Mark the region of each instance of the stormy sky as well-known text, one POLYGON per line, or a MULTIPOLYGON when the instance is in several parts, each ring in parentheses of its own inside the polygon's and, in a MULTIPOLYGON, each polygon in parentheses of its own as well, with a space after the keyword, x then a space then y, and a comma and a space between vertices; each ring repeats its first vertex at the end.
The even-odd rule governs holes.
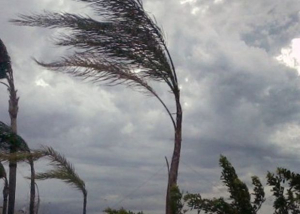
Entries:
MULTIPOLYGON (((221 170, 218 165, 219 154, 223 154, 232 162, 243 181, 250 183, 252 175, 258 175, 264 184, 266 172, 275 170, 278 166, 288 168, 297 172, 300 161, 300 102, 300 83, 297 66, 300 61, 300 42, 296 40, 300 37, 300 2, 296 0, 259 0, 251 1, 229 0, 144 0, 144 8, 151 16, 155 16, 159 26, 163 29, 166 41, 176 67, 180 82, 184 112, 182 154, 179 175, 179 186, 183 191, 198 192, 208 197, 226 195, 225 190, 219 179, 221 170)), ((69 76, 45 70, 34 62, 32 58, 47 61, 60 58, 66 51, 53 45, 53 38, 60 32, 45 29, 13 26, 8 20, 14 18, 19 14, 39 13, 45 10, 78 13, 85 15, 94 15, 86 5, 70 0, 0 0, 0 37, 6 45, 12 60, 16 85, 20 99, 20 108, 18 120, 18 131, 32 149, 36 149, 43 145, 51 146, 73 163, 78 173, 86 183, 88 191, 88 213, 93 214, 99 213, 107 207, 118 208, 122 207, 132 210, 143 210, 147 213, 163 213, 167 180, 167 170, 164 157, 170 158, 173 148, 173 133, 171 121, 161 105, 156 99, 122 86, 112 87, 105 86, 100 83, 94 84, 86 83, 69 76)), ((59 181, 38 181, 41 199, 41 213, 81 213, 82 198, 79 192, 59 181)), ((25 163, 18 166, 18 189, 17 193, 18 209, 28 205, 29 198, 29 182, 23 177, 29 174, 29 168, 25 163)), ((8 93, 3 85, 0 94, 0 120, 9 124, 7 109, 8 93)), ((175 112, 173 98, 164 84, 153 83, 155 88, 171 109, 175 112)), ((271 198, 267 197, 267 203, 261 210, 261 214, 269 213, 271 198)), ((45 171, 47 160, 36 165, 36 171, 40 172, 45 171)))

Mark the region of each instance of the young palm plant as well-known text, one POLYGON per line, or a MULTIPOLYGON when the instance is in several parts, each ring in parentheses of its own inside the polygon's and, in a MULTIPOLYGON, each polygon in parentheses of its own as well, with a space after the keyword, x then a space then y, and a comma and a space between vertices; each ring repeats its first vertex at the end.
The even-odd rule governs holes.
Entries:
MULTIPOLYGON (((31 169, 31 175, 30 180, 31 178, 30 195, 30 207, 29 205, 30 214, 34 214, 35 204, 34 205, 35 194, 35 190, 34 186, 32 189, 32 183, 34 184, 35 180, 34 179, 34 160, 31 153, 29 148, 26 142, 18 135, 15 132, 11 127, 0 121, 0 161, 9 161, 9 163, 13 163, 17 164, 17 162, 26 160, 29 164, 31 169), (14 152, 12 152, 11 153, 12 147, 14 152)), ((4 198, 8 199, 7 198, 7 197, 10 193, 10 191, 9 187, 7 188, 5 192, 4 198)), ((3 214, 6 214, 6 203, 4 207, 3 205, 3 214)))
POLYGON ((71 163, 68 162, 65 157, 60 154, 52 148, 50 147, 44 147, 43 149, 36 151, 37 156, 41 155, 49 158, 51 162, 50 164, 55 168, 44 173, 38 173, 35 175, 35 179, 39 180, 54 179, 58 179, 63 181, 81 191, 83 195, 83 214, 86 214, 87 196, 87 191, 85 187, 85 182, 79 177, 71 163))
POLYGON ((59 60, 50 63, 46 62, 37 61, 38 64, 52 70, 66 73, 96 82, 103 81, 110 85, 123 84, 132 87, 138 88, 156 97, 163 106, 169 116, 174 127, 174 147, 169 174, 166 202, 166 213, 171 214, 169 193, 172 186, 176 186, 177 182, 182 136, 182 109, 180 101, 180 91, 175 68, 171 56, 167 47, 161 30, 145 11, 141 0, 75 0, 86 3, 99 15, 106 21, 99 21, 87 16, 83 16, 69 13, 59 13, 45 12, 42 14, 24 15, 20 15, 18 19, 10 20, 15 24, 23 26, 35 26, 49 28, 62 28, 66 29, 68 33, 64 34, 57 38, 56 44, 60 46, 74 47, 74 53, 63 57, 59 60), (164 82, 169 88, 174 97, 176 108, 175 117, 151 85, 151 81, 164 82))
MULTIPOLYGON (((17 122, 18 108, 19 110, 18 104, 19 98, 17 95, 17 91, 15 88, 13 72, 11 65, 11 61, 6 48, 4 44, 0 38, 0 79, 6 79, 8 84, 1 82, 3 84, 7 87, 9 94, 9 113, 11 121, 11 130, 15 133, 17 133, 17 122)), ((15 201, 16 185, 16 177, 17 163, 12 160, 9 164, 9 193, 8 210, 8 214, 14 214, 15 201)), ((34 162, 29 160, 30 165, 31 169, 31 180, 30 203, 30 214, 34 214, 34 200, 35 196, 34 173, 34 162)), ((10 154, 15 152, 19 149, 13 145, 15 144, 10 144, 10 154)))
MULTIPOLYGON (((0 152, 0 161, 10 161, 21 162, 30 160, 35 161, 39 160, 41 158, 46 157, 50 160, 50 164, 55 168, 52 170, 50 170, 44 173, 39 173, 35 174, 35 179, 39 180, 54 179, 58 179, 63 181, 80 190, 83 194, 83 214, 86 214, 87 200, 87 191, 85 187, 85 183, 79 176, 75 171, 75 170, 71 163, 68 162, 65 157, 60 154, 51 147, 43 147, 42 149, 29 152, 25 149, 19 151, 15 153, 10 153, 0 152)), ((17 137, 21 138, 18 135, 17 137)), ((5 147, 5 144, 2 145, 5 147)), ((38 201, 39 204, 39 198, 38 201)), ((1 140, 1 135, 0 138, 1 140)), ((26 144, 25 147, 26 149, 26 144)), ((29 178, 31 177, 26 177, 29 178)))

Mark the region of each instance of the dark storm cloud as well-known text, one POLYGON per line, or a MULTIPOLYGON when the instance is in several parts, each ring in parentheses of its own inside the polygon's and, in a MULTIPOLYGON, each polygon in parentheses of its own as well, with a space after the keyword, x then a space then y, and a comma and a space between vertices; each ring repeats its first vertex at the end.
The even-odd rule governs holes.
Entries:
MULTIPOLYGON (((167 0, 144 1, 145 7, 163 28, 180 80, 184 113, 184 124, 182 158, 179 180, 179 184, 182 189, 193 192, 200 191, 208 196, 217 196, 225 193, 218 179, 221 171, 218 166, 218 159, 220 154, 228 156, 243 179, 250 181, 250 174, 256 174, 263 178, 267 170, 272 171, 278 166, 284 166, 296 170, 299 163, 297 154, 298 124, 300 114, 299 101, 300 89, 297 71, 280 64, 273 58, 280 54, 280 50, 289 44, 293 38, 299 36, 299 2, 295 0, 281 1, 258 0, 250 3, 235 0, 213 1, 189 1, 167 0)), ((170 157, 172 150, 173 130, 168 116, 157 101, 125 87, 104 87, 99 84, 93 85, 45 70, 34 63, 30 57, 49 61, 63 54, 65 50, 55 48, 51 43, 54 32, 42 29, 12 26, 7 20, 15 17, 19 13, 40 12, 44 10, 90 13, 84 5, 68 1, 32 0, 26 3, 14 0, 0 2, 0 8, 5 8, 0 15, 0 37, 5 43, 12 58, 20 99, 19 132, 34 149, 42 145, 50 145, 66 156, 74 165, 80 175, 86 182, 89 193, 88 205, 89 213, 98 213, 108 206, 123 207, 134 210, 144 210, 150 213, 161 213, 164 208, 166 178, 165 156, 170 157)), ((81 194, 61 183, 41 182, 42 208, 46 213, 81 213, 81 194), (63 187, 63 192, 58 194, 63 187)), ((7 107, 7 94, 4 88, 0 92, 1 105, 0 110, 1 120, 8 122, 7 107)), ((171 96, 162 84, 153 84, 156 89, 173 111, 174 104, 171 96)), ((27 190, 27 182, 20 179, 20 193, 17 199, 22 201, 27 190)), ((43 171, 44 163, 37 166, 37 171, 43 171)))

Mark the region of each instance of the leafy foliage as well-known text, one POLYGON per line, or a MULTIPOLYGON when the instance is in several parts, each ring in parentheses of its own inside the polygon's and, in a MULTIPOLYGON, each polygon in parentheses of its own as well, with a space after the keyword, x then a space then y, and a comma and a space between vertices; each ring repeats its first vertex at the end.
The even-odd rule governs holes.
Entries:
MULTIPOLYGON (((128 211, 123 208, 119 209, 119 210, 108 208, 104 210, 105 213, 110 214, 136 214, 130 211, 128 211)), ((143 212, 137 212, 139 213, 135 213, 138 214, 143 214, 143 212)))
POLYGON ((184 208, 184 204, 182 200, 183 198, 183 194, 180 190, 178 186, 176 185, 177 186, 172 186, 170 191, 171 205, 171 209, 172 213, 177 214, 181 214, 186 212, 187 211, 182 208, 184 208))
POLYGON ((247 185, 240 180, 237 175, 234 168, 225 156, 220 156, 220 165, 223 169, 222 172, 221 179, 227 188, 230 195, 227 201, 223 198, 203 199, 200 194, 188 194, 184 196, 184 200, 186 201, 188 206, 192 209, 197 209, 199 213, 203 210, 205 213, 216 214, 235 214, 239 213, 248 214, 255 214, 260 208, 262 204, 265 200, 265 195, 263 187, 259 179, 255 176, 252 177, 252 183, 254 187, 253 191, 254 199, 255 200, 251 201, 251 195, 249 192, 247 185))
POLYGON ((275 210, 274 214, 288 214, 290 210, 292 214, 296 214, 300 213, 300 175, 283 168, 278 168, 276 174, 268 172, 267 177, 267 184, 273 187, 272 188, 271 192, 272 191, 275 198, 275 200, 273 206, 275 210), (288 183, 288 187, 283 186, 286 183, 288 183))

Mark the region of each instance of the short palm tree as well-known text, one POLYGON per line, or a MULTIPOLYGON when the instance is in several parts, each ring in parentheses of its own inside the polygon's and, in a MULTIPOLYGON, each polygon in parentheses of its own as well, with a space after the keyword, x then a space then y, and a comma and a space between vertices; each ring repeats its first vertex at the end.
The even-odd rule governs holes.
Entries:
MULTIPOLYGON (((85 186, 85 182, 79 177, 71 163, 66 160, 66 158, 52 148, 50 147, 43 147, 42 149, 29 152, 27 146, 24 142, 20 136, 16 135, 13 137, 17 137, 18 140, 15 142, 18 142, 20 146, 20 150, 14 153, 0 152, 0 161, 7 161, 12 162, 10 161, 18 162, 29 161, 29 160, 33 162, 38 160, 43 157, 47 157, 50 161, 50 165, 51 165, 55 168, 43 173, 36 173, 34 178, 37 180, 58 179, 63 181, 81 191, 83 195, 83 214, 86 214, 87 200, 87 191, 85 186)), ((2 137, 0 133, 0 150, 1 148, 5 149, 6 143, 1 144, 2 137)), ((1 164, 0 166, 0 179, 1 177, 1 164)), ((31 176, 27 178, 31 179, 31 176)))
POLYGON ((45 12, 44 14, 30 15, 20 15, 18 19, 12 20, 13 23, 23 26, 35 26, 49 28, 65 28, 69 33, 57 38, 57 45, 62 46, 73 47, 75 51, 73 55, 64 56, 60 60, 52 62, 37 62, 42 66, 55 71, 59 71, 96 82, 101 81, 105 82, 110 85, 122 84, 141 89, 147 93, 156 97, 163 106, 170 117, 174 130, 174 147, 169 174, 166 202, 166 213, 171 214, 169 193, 172 186, 176 186, 177 182, 182 136, 182 109, 180 101, 180 91, 176 71, 171 56, 164 40, 163 33, 156 23, 145 11, 143 7, 142 0, 75 0, 85 3, 104 19, 104 21, 99 21, 87 16, 68 13, 59 13, 45 12), (151 85, 152 80, 165 83, 169 88, 174 97, 177 112, 173 115, 169 109, 151 85))
MULTIPOLYGON (((1 153, 0 161, 9 161, 10 165, 13 163, 17 164, 17 162, 21 160, 23 161, 24 160, 28 161, 31 169, 31 173, 30 180, 31 178, 30 197, 30 207, 29 205, 30 214, 34 214, 35 204, 34 205, 35 195, 35 187, 31 185, 35 183, 34 176, 35 176, 34 165, 34 160, 27 144, 20 136, 15 133, 11 127, 0 121, 0 149, 1 153), (13 152, 11 152, 13 147, 13 152)), ((9 188, 3 193, 4 195, 4 199, 8 199, 7 198, 8 195, 10 199, 10 188, 9 188)), ((3 206, 3 213, 7 214, 6 213, 6 202, 3 206)))

